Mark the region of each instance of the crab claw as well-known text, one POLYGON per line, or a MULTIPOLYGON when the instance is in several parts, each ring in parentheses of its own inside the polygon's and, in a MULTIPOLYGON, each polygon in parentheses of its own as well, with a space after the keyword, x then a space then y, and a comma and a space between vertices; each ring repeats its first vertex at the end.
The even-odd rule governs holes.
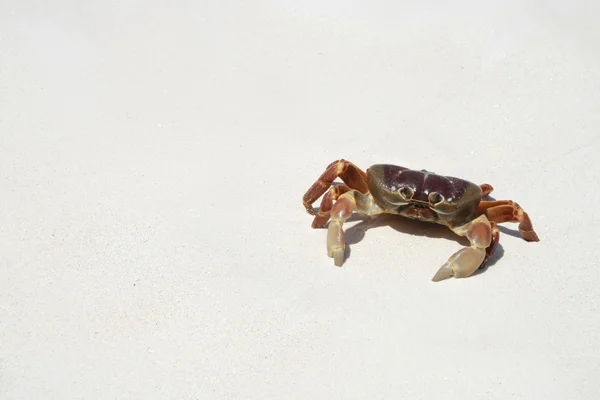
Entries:
POLYGON ((464 278, 469 276, 479 268, 485 259, 486 253, 484 249, 473 247, 466 247, 461 249, 451 256, 447 262, 440 268, 432 279, 432 281, 437 282, 451 277, 458 278, 464 278))
POLYGON ((343 266, 345 246, 344 239, 344 232, 341 225, 338 221, 331 221, 328 228, 327 241, 327 252, 330 257, 334 258, 334 264, 337 266, 343 266))

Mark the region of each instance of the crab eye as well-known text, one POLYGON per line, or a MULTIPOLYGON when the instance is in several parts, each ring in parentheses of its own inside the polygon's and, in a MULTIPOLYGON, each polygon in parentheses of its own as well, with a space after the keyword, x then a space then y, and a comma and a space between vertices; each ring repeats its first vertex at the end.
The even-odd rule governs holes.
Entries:
POLYGON ((414 191, 412 188, 408 187, 403 187, 399 189, 399 194, 406 200, 411 200, 414 195, 414 191))
POLYGON ((440 193, 436 192, 431 192, 428 197, 430 203, 436 205, 444 201, 444 198, 440 193))

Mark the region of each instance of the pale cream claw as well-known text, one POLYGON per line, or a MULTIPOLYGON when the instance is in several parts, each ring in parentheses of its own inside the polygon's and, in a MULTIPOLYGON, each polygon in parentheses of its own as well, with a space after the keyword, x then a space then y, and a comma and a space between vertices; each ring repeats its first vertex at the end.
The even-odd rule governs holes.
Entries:
POLYGON ((342 266, 344 259, 345 241, 344 236, 344 232, 340 223, 336 221, 330 221, 328 228, 327 239, 327 250, 328 256, 334 258, 334 264, 337 266, 342 266))
POLYGON ((343 227, 344 222, 352 215, 355 210, 368 215, 374 215, 383 212, 373 201, 371 198, 356 190, 350 190, 339 197, 330 210, 330 220, 327 235, 327 252, 328 256, 334 258, 334 264, 341 267, 344 261, 345 249, 345 241, 343 227))
POLYGON ((484 260, 486 253, 484 249, 473 247, 466 247, 461 249, 454 254, 449 259, 438 271, 432 279, 432 281, 437 282, 451 277, 458 278, 464 278, 469 276, 475 272, 480 267, 484 260))
POLYGON ((333 255, 334 261, 334 265, 340 267, 343 265, 344 261, 344 249, 342 248, 338 248, 334 250, 333 255))
POLYGON ((450 262, 446 262, 437 272, 433 278, 432 279, 433 282, 438 282, 451 277, 453 276, 453 267, 451 263, 450 262))

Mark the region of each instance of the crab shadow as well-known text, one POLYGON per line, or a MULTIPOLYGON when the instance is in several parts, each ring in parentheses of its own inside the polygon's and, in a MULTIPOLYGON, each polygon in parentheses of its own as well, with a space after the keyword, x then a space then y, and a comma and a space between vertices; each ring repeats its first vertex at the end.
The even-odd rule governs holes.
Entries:
MULTIPOLYGON (((390 227, 398 232, 409 234, 415 236, 421 236, 431 238, 438 238, 450 240, 455 242, 462 246, 469 246, 470 244, 466 238, 458 236, 445 226, 419 221, 388 214, 384 214, 370 217, 359 214, 355 214, 346 222, 359 222, 350 227, 345 230, 345 243, 346 241, 345 260, 351 257, 351 246, 360 243, 364 238, 367 231, 375 228, 386 227, 390 227)), ((495 252, 485 265, 474 273, 473 276, 477 275, 485 271, 492 266, 503 256, 504 251, 500 243, 495 252)), ((512 235, 508 229, 501 229, 502 231, 512 235)))

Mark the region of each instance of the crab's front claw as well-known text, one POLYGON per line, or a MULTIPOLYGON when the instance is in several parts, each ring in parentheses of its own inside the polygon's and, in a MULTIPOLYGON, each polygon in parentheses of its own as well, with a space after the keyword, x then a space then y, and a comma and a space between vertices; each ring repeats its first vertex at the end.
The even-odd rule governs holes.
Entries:
POLYGON ((337 266, 342 266, 344 259, 345 245, 344 232, 341 224, 337 221, 331 221, 328 227, 327 240, 327 249, 328 255, 334 259, 334 264, 337 266))
POLYGON ((486 252, 485 249, 474 247, 466 247, 461 249, 451 256, 447 262, 441 267, 432 279, 432 281, 437 282, 451 277, 458 278, 463 278, 468 277, 476 271, 482 264, 486 256, 486 252))
POLYGON ((351 216, 356 207, 356 203, 353 196, 353 192, 347 192, 339 198, 339 199, 333 206, 330 213, 331 220, 328 227, 327 240, 327 254, 334 259, 334 264, 337 266, 342 266, 344 261, 345 243, 343 227, 343 223, 351 216))

